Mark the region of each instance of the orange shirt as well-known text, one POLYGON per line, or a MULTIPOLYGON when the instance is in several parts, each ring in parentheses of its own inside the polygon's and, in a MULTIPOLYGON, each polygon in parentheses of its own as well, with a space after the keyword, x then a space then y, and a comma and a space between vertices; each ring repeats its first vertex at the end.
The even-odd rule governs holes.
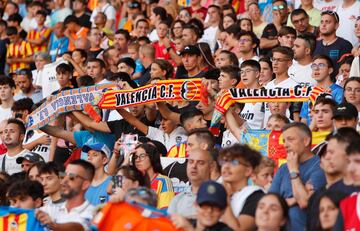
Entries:
MULTIPOLYGON (((33 55, 33 51, 31 46, 30 43, 29 43, 25 41, 21 41, 17 43, 16 44, 12 43, 9 44, 7 51, 7 56, 6 54, 7 59, 10 58, 26 58, 33 55)), ((10 65, 10 73, 12 73, 16 72, 16 70, 25 68, 29 68, 29 64, 24 62, 17 62, 10 65)))
POLYGON ((27 39, 36 40, 34 39, 44 38, 46 39, 42 44, 38 45, 32 45, 32 48, 34 53, 41 52, 46 52, 47 50, 48 42, 50 37, 51 31, 51 29, 44 27, 40 30, 36 29, 32 30, 30 30, 27 36, 27 39))
MULTIPOLYGON (((75 33, 71 33, 71 38, 75 41, 80 38, 87 38, 87 35, 89 31, 89 29, 85 27, 81 27, 79 31, 75 33)), ((69 51, 73 51, 75 49, 75 45, 70 39, 69 41, 69 51)))

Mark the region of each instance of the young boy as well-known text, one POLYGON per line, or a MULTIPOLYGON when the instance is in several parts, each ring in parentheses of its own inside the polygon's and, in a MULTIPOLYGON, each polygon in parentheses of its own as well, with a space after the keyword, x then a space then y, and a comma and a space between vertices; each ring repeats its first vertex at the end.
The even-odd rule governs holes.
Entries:
POLYGON ((64 90, 67 90, 72 88, 71 81, 70 82, 72 71, 70 65, 64 63, 60 63, 56 68, 56 77, 59 85, 59 89, 53 92, 52 95, 55 95, 64 90))
POLYGON ((9 188, 7 192, 7 196, 10 202, 10 206, 18 208, 27 209, 33 209, 41 207, 44 194, 43 186, 37 181, 24 180, 22 181, 16 182, 12 184, 9 188))
POLYGON ((140 45, 137 43, 131 43, 128 47, 128 52, 130 56, 135 62, 136 66, 134 72, 131 77, 137 84, 139 82, 138 78, 141 77, 141 74, 145 68, 144 67, 141 62, 139 58, 139 51, 140 45))
POLYGON ((1 120, 4 120, 12 117, 11 107, 12 107, 14 102, 14 98, 13 97, 16 86, 14 80, 11 78, 4 76, 5 77, 0 77, 0 102, 1 100, 0 110, 1 120))
POLYGON ((275 169, 276 167, 275 163, 272 159, 263 156, 261 160, 259 165, 255 168, 251 178, 254 184, 263 188, 267 191, 270 188, 274 174, 275 169))
POLYGON ((172 215, 171 219, 176 228, 186 230, 215 230, 228 231, 232 230, 225 224, 219 221, 221 217, 224 213, 227 206, 227 194, 225 188, 220 184, 214 181, 207 181, 202 183, 198 191, 196 198, 196 209, 197 213, 196 220, 187 220, 183 217, 178 215, 172 215))
POLYGON ((235 66, 227 65, 229 66, 225 66, 220 69, 219 86, 220 90, 226 89, 235 88, 236 86, 240 81, 240 68, 236 66, 235 66))
POLYGON ((47 14, 45 10, 41 10, 37 11, 35 16, 37 23, 37 27, 36 29, 30 30, 27 36, 27 40, 31 45, 34 53, 41 52, 46 52, 47 50, 48 44, 50 37, 51 33, 51 29, 48 28, 44 26, 47 14))
MULTIPOLYGON (((241 70, 240 72, 241 76, 241 80, 244 85, 244 88, 251 89, 258 89, 262 86, 259 84, 260 70, 260 65, 257 61, 253 60, 245 60, 241 65, 241 70)), ((246 103, 243 109, 240 114, 243 119, 247 121, 248 126, 252 129, 262 129, 264 121, 264 103, 259 102, 257 103, 246 103)))
POLYGON ((109 200, 109 196, 106 190, 111 180, 111 176, 108 175, 105 171, 105 167, 110 159, 110 155, 111 153, 109 148, 105 144, 99 143, 95 143, 97 144, 87 145, 83 146, 82 151, 87 153, 87 160, 94 166, 95 170, 95 174, 90 186, 85 194, 85 199, 89 201, 93 205, 105 204, 109 200))
POLYGON ((297 34, 295 29, 291 27, 286 26, 282 26, 280 30, 278 35, 278 39, 281 47, 282 46, 292 48, 293 48, 295 39, 296 39, 297 34))
POLYGON ((8 27, 7 30, 7 35, 10 40, 10 44, 8 46, 6 57, 7 64, 8 64, 10 68, 9 73, 14 73, 19 69, 29 68, 30 67, 29 63, 33 62, 33 51, 29 42, 23 40, 19 37, 18 30, 14 27, 8 27))

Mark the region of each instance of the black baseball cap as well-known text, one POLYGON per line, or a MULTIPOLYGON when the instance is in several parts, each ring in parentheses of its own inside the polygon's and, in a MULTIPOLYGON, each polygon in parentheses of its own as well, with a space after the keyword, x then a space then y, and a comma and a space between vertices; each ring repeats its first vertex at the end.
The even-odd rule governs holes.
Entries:
POLYGON ((183 56, 181 55, 188 54, 192 54, 200 56, 201 53, 199 48, 197 46, 191 45, 189 45, 185 47, 183 51, 181 51, 180 55, 183 56))
POLYGON ((334 111, 333 115, 333 119, 342 118, 347 118, 351 119, 352 118, 358 118, 358 113, 357 109, 353 104, 349 103, 342 103, 338 105, 337 106, 334 111))
POLYGON ((20 164, 25 160, 26 160, 32 163, 42 162, 46 162, 45 161, 42 156, 38 154, 33 152, 30 152, 25 155, 21 157, 19 157, 16 159, 16 163, 19 164, 20 164))

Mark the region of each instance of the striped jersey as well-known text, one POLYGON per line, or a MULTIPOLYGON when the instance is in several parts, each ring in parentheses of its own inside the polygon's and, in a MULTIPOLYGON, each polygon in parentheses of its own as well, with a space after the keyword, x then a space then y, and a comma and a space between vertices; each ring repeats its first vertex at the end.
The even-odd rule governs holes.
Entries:
POLYGON ((41 29, 34 29, 29 31, 27 37, 27 39, 31 40, 35 40, 40 38, 44 38, 45 40, 42 44, 38 45, 32 45, 32 48, 34 53, 41 52, 46 52, 47 50, 48 43, 51 33, 51 29, 44 27, 41 29))
MULTIPOLYGON (((7 56, 6 54, 7 59, 12 58, 25 58, 29 57, 33 55, 33 51, 31 46, 30 43, 29 43, 25 41, 21 41, 17 43, 10 43, 7 50, 7 56)), ((29 64, 24 62, 15 62, 10 65, 10 71, 8 72, 12 73, 16 72, 16 70, 25 68, 29 68, 29 64)))

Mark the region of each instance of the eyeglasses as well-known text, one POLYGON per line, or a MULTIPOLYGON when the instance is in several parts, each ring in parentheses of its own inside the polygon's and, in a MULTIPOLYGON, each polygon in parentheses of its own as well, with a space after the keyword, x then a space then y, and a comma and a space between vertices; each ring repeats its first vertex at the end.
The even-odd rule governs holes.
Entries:
POLYGON ((281 58, 275 58, 271 57, 270 60, 270 61, 274 63, 275 62, 283 62, 288 61, 291 59, 281 58))
POLYGON ((240 75, 248 74, 249 73, 253 71, 258 71, 254 69, 248 69, 240 71, 240 75))
POLYGON ((232 166, 236 166, 241 165, 248 167, 249 165, 242 162, 236 159, 231 160, 229 159, 219 159, 218 162, 220 166, 222 166, 226 164, 226 163, 230 163, 232 166))
POLYGON ((311 69, 314 70, 319 69, 323 69, 327 67, 327 65, 322 63, 318 64, 313 63, 312 65, 311 63, 311 69))
POLYGON ((280 5, 278 6, 273 6, 273 9, 274 11, 281 10, 285 9, 285 5, 280 5))
POLYGON ((134 153, 133 158, 136 162, 137 159, 142 160, 143 160, 149 155, 145 153, 141 153, 143 154, 135 155, 134 153))
POLYGON ((182 27, 173 27, 173 29, 182 29, 182 27))
POLYGON ((249 42, 253 41, 250 39, 245 38, 237 40, 241 43, 249 42))
POLYGON ((60 172, 59 175, 61 178, 65 178, 67 175, 71 181, 73 181, 77 178, 79 178, 83 180, 88 180, 88 179, 84 177, 77 174, 73 173, 60 172))
POLYGON ((324 10, 321 14, 321 16, 326 15, 332 15, 338 23, 339 21, 339 17, 337 13, 333 11, 329 10, 325 11, 324 10))
POLYGON ((360 88, 355 88, 347 87, 344 89, 346 90, 344 91, 349 93, 350 92, 354 92, 358 94, 360 93, 360 88))

